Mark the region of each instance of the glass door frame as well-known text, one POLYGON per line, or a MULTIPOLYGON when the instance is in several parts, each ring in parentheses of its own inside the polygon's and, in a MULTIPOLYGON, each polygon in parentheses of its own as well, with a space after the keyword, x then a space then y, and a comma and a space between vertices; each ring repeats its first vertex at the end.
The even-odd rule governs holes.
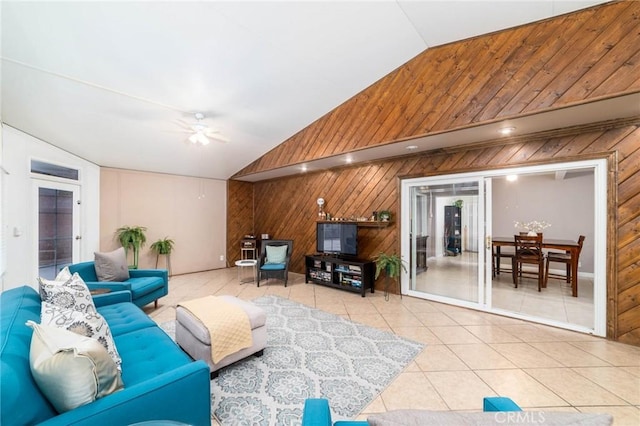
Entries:
MULTIPOLYGON (((424 185, 426 181, 431 185, 466 183, 472 182, 478 184, 478 215, 476 219, 479 241, 484 241, 484 204, 484 178, 476 173, 461 173, 455 174, 442 175, 405 179, 401 180, 401 219, 400 228, 401 254, 404 259, 409 259, 409 253, 415 254, 415 243, 410 236, 415 234, 415 224, 411 216, 411 212, 416 210, 414 199, 411 195, 411 188, 424 185)), ((416 262, 409 261, 410 268, 402 272, 401 283, 401 293, 414 297, 425 298, 426 294, 430 300, 478 309, 486 309, 485 302, 484 269, 486 253, 480 249, 484 244, 478 246, 477 269, 477 302, 470 301, 416 291, 410 288, 411 279, 416 277, 416 262)))
POLYGON ((80 185, 59 182, 54 180, 38 179, 32 178, 32 193, 33 217, 32 221, 33 225, 33 244, 32 252, 34 281, 40 276, 39 245, 40 235, 39 216, 40 212, 39 203, 39 192, 41 188, 47 189, 67 191, 73 193, 72 208, 72 259, 71 263, 75 263, 79 262, 81 250, 81 236, 80 232, 81 228, 80 217, 80 185))
MULTIPOLYGON (((482 259, 486 272, 477 275, 484 281, 479 283, 479 303, 475 303, 437 296, 425 297, 426 293, 409 290, 409 285, 412 274, 408 271, 402 271, 401 282, 401 290, 403 294, 429 300, 451 304, 571 330, 606 337, 607 307, 607 234, 608 223, 607 218, 608 196, 608 160, 603 158, 534 165, 473 172, 428 176, 401 180, 401 203, 400 228, 401 254, 406 260, 410 254, 411 211, 409 187, 419 181, 433 183, 445 179, 453 179, 459 181, 467 181, 475 179, 482 181, 479 192, 479 212, 484 221, 479 228, 479 236, 478 247, 484 247, 482 259), (594 177, 594 270, 593 274, 594 286, 594 321, 593 328, 559 322, 554 320, 524 315, 509 311, 493 308, 491 302, 491 267, 491 255, 485 255, 491 252, 491 226, 492 208, 491 203, 485 201, 491 199, 491 183, 487 184, 487 180, 514 174, 539 173, 560 170, 584 169, 593 167, 594 177)), ((480 252, 479 248, 478 264, 480 265, 480 252)))

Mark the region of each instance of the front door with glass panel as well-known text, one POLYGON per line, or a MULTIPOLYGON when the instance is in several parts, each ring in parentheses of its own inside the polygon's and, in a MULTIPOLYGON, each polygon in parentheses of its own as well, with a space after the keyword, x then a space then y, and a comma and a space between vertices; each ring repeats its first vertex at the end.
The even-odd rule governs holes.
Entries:
POLYGON ((419 296, 427 294, 435 300, 454 300, 467 304, 480 305, 483 301, 484 249, 478 242, 483 240, 483 181, 475 179, 427 178, 403 181, 403 209, 405 216, 402 222, 402 235, 403 253, 409 253, 408 265, 410 270, 410 278, 407 293, 419 296))
POLYGON ((61 268, 76 261, 80 242, 78 212, 78 195, 79 191, 77 186, 53 182, 34 180, 37 218, 37 246, 38 276, 49 279, 53 279, 61 268))

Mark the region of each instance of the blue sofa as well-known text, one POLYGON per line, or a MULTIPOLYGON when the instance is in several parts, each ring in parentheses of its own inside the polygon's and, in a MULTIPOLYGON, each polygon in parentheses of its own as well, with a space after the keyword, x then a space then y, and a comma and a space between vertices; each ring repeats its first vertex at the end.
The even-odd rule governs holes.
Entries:
POLYGON ((41 300, 38 293, 31 287, 25 286, 8 290, 0 294, 0 422, 3 426, 40 424, 45 425, 124 425, 153 420, 167 420, 196 425, 210 425, 210 390, 209 367, 205 362, 192 360, 138 307, 131 302, 130 292, 114 292, 95 297, 94 301, 99 312, 109 324, 117 348, 122 359, 122 375, 124 389, 90 403, 61 414, 57 413, 39 389, 31 374, 29 357, 32 329, 24 324, 28 320, 40 323, 41 300))
POLYGON ((154 301, 156 309, 158 304, 157 300, 161 297, 168 295, 168 271, 165 269, 155 269, 141 270, 133 269, 129 271, 130 279, 124 282, 112 282, 98 281, 94 261, 90 261, 69 265, 69 270, 72 274, 77 272, 91 290, 99 288, 106 288, 112 291, 130 291, 133 303, 140 307, 142 307, 154 301))
MULTIPOLYGON (((303 413, 302 426, 367 426, 371 424, 366 421, 355 421, 345 420, 332 423, 330 408, 328 400, 323 398, 306 399, 303 413)), ((483 412, 490 412, 521 411, 521 408, 509 398, 503 397, 486 397, 483 401, 483 412)), ((442 417, 432 420, 436 421, 424 424, 440 424, 447 419, 442 417)), ((441 416, 446 416, 448 412, 430 412, 425 410, 424 413, 437 413, 441 416)), ((460 419, 454 419, 458 423, 460 423, 460 419)), ((418 410, 412 410, 414 413, 418 410)), ((409 424, 418 424, 413 422, 409 424)))

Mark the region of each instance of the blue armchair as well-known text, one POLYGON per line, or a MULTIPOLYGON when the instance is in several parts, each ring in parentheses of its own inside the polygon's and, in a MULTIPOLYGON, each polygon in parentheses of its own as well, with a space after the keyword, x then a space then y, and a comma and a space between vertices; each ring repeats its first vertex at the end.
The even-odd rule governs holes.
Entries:
POLYGON ((293 247, 293 240, 263 240, 261 244, 261 253, 258 265, 257 282, 259 288, 261 276, 265 275, 267 279, 271 277, 276 277, 281 278, 284 282, 286 288, 288 277, 288 269, 293 247), (276 253, 278 258, 274 260, 276 253), (284 250, 284 254, 279 252, 284 250), (270 260, 269 255, 273 256, 270 260), (270 251, 273 255, 269 253, 270 251))
POLYGON ((101 289, 108 289, 113 292, 118 291, 129 291, 131 294, 132 302, 140 308, 154 301, 154 307, 157 308, 159 298, 168 295, 168 271, 165 269, 153 269, 143 270, 133 269, 129 271, 130 276, 129 280, 122 282, 114 282, 98 281, 93 260, 70 265, 69 269, 72 274, 77 272, 86 283, 90 290, 101 289))

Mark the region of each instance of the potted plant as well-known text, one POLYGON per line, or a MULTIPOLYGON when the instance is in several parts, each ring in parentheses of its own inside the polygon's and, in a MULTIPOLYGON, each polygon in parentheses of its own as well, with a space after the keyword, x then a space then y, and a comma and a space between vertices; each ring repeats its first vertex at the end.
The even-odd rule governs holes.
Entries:
POLYGON ((150 245, 150 249, 156 253, 156 268, 158 267, 159 255, 166 255, 167 264, 167 268, 169 272, 169 275, 171 275, 170 255, 173 249, 175 244, 173 240, 166 237, 156 241, 150 245))
POLYGON ((378 219, 381 221, 386 222, 390 220, 391 218, 391 212, 388 210, 382 210, 378 212, 378 219))
MULTIPOLYGON (((377 279, 382 271, 385 271, 385 300, 389 300, 389 295, 388 291, 392 280, 398 281, 400 274, 402 270, 407 271, 405 264, 406 263, 398 254, 391 254, 391 255, 381 252, 374 258, 376 265, 376 271, 375 278, 377 279)), ((399 296, 402 296, 401 291, 399 296)))
POLYGON ((145 233, 147 229, 146 227, 138 226, 126 226, 117 228, 116 235, 127 255, 129 249, 133 249, 133 263, 130 267, 130 269, 137 269, 138 267, 139 251, 146 241, 145 233))

